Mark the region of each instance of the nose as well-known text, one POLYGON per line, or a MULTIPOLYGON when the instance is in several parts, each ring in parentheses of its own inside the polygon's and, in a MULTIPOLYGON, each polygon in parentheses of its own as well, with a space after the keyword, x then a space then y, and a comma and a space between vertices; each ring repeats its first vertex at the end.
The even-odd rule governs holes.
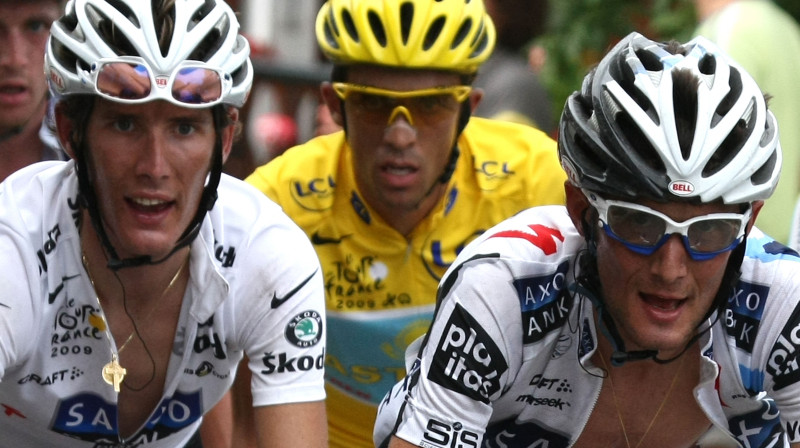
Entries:
POLYGON ((31 47, 20 30, 12 29, 5 34, 5 42, 0 51, 0 64, 7 66, 23 66, 28 64, 31 53, 31 47))
POLYGON ((384 139, 387 144, 396 149, 403 149, 412 147, 416 143, 417 137, 417 130, 413 124, 413 119, 408 109, 403 106, 397 106, 393 111, 389 118, 386 130, 384 132, 384 139))
POLYGON ((651 273, 655 276, 660 278, 666 282, 671 282, 686 276, 689 270, 688 265, 691 258, 684 245, 684 243, 680 235, 671 235, 663 245, 654 253, 649 257, 651 260, 651 273))
POLYGON ((168 169, 169 165, 166 159, 168 144, 169 146, 168 138, 162 135, 157 130, 151 129, 147 131, 147 138, 143 139, 143 147, 134 149, 139 152, 137 167, 137 175, 153 179, 159 179, 168 177, 169 173, 168 169))

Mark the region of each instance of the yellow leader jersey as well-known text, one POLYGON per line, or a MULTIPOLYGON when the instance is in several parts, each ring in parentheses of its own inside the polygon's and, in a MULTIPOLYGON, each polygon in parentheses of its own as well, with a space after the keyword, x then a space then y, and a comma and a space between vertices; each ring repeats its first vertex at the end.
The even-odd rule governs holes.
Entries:
POLYGON ((529 207, 546 204, 563 204, 565 175, 558 161, 555 142, 545 134, 531 127, 473 117, 458 140, 460 155, 446 193, 430 215, 407 238, 388 225, 364 201, 355 183, 350 152, 342 132, 316 138, 290 150, 258 169, 246 179, 283 207, 286 213, 307 233, 321 261, 326 291, 327 325, 326 384, 330 447, 373 447, 372 432, 378 404, 386 392, 405 375, 404 353, 407 346, 427 330, 434 311, 438 281, 467 243, 496 223, 529 207))

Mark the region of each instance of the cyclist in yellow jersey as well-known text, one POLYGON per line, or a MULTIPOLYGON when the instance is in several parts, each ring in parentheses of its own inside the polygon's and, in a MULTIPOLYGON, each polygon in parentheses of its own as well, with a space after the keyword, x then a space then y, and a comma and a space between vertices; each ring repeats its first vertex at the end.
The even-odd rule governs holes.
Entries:
MULTIPOLYGON (((281 205, 289 216, 305 230, 321 259, 326 290, 328 337, 326 359, 327 401, 330 443, 332 447, 372 447, 372 430, 379 400, 403 374, 405 346, 427 330, 436 304, 436 289, 441 276, 466 244, 499 221, 533 205, 564 203, 564 173, 558 163, 554 140, 534 128, 469 116, 483 92, 469 87, 479 66, 492 53, 495 31, 481 1, 447 0, 330 0, 320 9, 315 28, 322 51, 335 63, 331 83, 323 83, 321 91, 335 121, 345 129, 291 149, 254 172, 247 180, 281 205)), ((301 361, 276 358, 275 369, 302 369, 301 361)))

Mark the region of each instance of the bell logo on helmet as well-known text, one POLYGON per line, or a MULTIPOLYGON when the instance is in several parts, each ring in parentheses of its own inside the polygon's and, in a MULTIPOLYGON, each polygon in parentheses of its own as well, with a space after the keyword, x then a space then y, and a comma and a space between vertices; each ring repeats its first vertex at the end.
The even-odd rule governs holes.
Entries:
POLYGON ((52 68, 49 72, 49 78, 52 86, 54 87, 56 91, 61 92, 65 91, 65 81, 57 71, 52 68))
POLYGON ((693 193, 695 189, 692 183, 687 181, 679 180, 670 183, 668 187, 670 192, 675 195, 680 196, 687 196, 693 193))

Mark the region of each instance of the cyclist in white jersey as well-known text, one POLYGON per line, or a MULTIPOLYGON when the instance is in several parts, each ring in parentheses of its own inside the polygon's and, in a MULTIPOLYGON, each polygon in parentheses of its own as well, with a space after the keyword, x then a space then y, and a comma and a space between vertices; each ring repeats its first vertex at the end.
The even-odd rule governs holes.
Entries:
POLYGON ((781 164, 777 124, 753 78, 702 36, 687 43, 656 43, 634 32, 614 47, 585 79, 581 90, 568 99, 560 122, 559 157, 567 173, 567 205, 532 208, 490 229, 465 249, 440 282, 436 316, 426 336, 407 351, 408 375, 385 396, 374 430, 376 446, 473 447, 800 447, 800 257, 753 226, 759 211, 776 186, 781 164))
POLYGON ((58 136, 73 160, 33 164, 13 174, 0 185, 0 427, 0 447, 182 447, 191 439, 206 412, 228 391, 244 353, 248 355, 258 447, 326 447, 323 366, 325 349, 324 290, 319 262, 305 234, 272 202, 243 182, 221 174, 236 132, 238 111, 247 99, 253 76, 247 41, 239 32, 235 13, 221 0, 71 0, 63 17, 53 23, 45 57, 45 70, 55 99, 58 136))

